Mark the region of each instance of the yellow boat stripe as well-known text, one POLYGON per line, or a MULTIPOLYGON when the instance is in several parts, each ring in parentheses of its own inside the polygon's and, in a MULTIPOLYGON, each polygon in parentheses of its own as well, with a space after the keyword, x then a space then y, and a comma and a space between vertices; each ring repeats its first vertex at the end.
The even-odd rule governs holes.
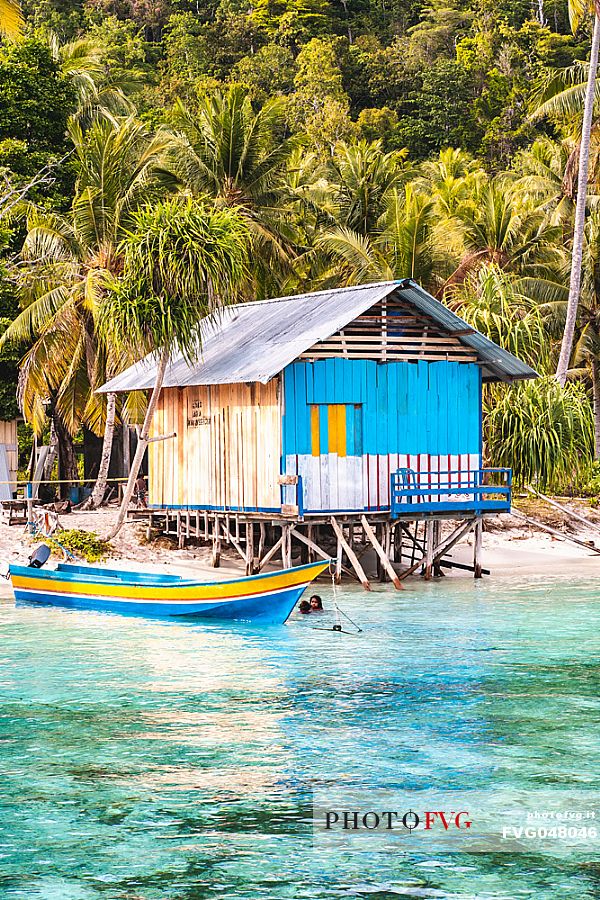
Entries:
POLYGON ((195 601, 202 600, 237 599, 301 586, 309 583, 327 567, 328 563, 322 562, 310 567, 244 580, 220 583, 161 586, 144 586, 132 584, 106 584, 50 578, 32 578, 14 574, 12 578, 13 586, 19 589, 42 592, 155 601, 195 601))

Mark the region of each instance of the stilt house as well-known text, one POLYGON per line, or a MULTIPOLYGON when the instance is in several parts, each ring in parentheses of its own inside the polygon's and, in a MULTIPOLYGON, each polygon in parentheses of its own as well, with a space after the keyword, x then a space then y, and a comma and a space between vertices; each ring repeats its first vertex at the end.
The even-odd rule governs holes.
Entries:
MULTIPOLYGON (((202 326, 202 348, 194 365, 175 355, 168 368, 154 423, 154 435, 176 433, 176 437, 149 445, 149 499, 153 507, 303 517, 328 515, 378 513, 414 518, 429 513, 502 511, 510 508, 509 472, 493 473, 482 471, 482 383, 498 381, 508 382, 535 377, 534 370, 482 335, 412 281, 406 280, 330 290, 233 306, 202 326)), ((150 357, 133 366, 104 386, 103 391, 127 391, 152 388, 156 365, 150 357)))

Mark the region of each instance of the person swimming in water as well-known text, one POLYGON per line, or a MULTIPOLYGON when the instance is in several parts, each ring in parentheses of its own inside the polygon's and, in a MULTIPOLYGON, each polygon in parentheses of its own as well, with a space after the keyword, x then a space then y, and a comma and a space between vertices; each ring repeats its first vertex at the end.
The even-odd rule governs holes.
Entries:
POLYGON ((323 611, 323 606, 321 597, 318 595, 312 595, 310 598, 310 611, 323 611))
POLYGON ((306 600, 302 600, 299 605, 298 609, 301 614, 309 614, 311 611, 311 604, 306 600))

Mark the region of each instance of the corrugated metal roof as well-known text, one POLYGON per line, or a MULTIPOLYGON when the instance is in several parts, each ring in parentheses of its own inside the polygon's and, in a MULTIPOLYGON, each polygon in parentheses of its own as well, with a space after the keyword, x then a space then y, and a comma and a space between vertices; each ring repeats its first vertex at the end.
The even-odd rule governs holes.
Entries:
MULTIPOLYGON (((463 343, 475 349, 484 366, 484 376, 490 379, 509 380, 536 377, 532 369, 479 333, 471 330, 465 322, 412 281, 386 282, 330 290, 237 305, 223 310, 217 318, 203 321, 201 329, 202 345, 197 362, 191 366, 180 353, 174 355, 167 368, 164 387, 251 382, 267 382, 314 344, 329 337, 383 298, 396 291, 419 311, 430 317, 450 332, 464 332, 457 335, 463 343)), ((151 388, 154 384, 157 360, 151 354, 102 386, 101 392, 119 392, 151 388)))

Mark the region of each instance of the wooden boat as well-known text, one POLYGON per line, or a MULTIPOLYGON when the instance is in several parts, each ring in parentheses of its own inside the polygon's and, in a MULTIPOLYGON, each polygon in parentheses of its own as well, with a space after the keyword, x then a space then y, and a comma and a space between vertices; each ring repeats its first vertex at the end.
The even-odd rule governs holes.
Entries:
POLYGON ((324 561, 270 573, 217 582, 201 582, 178 576, 60 563, 53 569, 36 568, 34 563, 28 566, 10 565, 9 572, 16 601, 82 609, 155 617, 202 618, 239 620, 268 624, 284 624, 306 588, 330 565, 324 561))

